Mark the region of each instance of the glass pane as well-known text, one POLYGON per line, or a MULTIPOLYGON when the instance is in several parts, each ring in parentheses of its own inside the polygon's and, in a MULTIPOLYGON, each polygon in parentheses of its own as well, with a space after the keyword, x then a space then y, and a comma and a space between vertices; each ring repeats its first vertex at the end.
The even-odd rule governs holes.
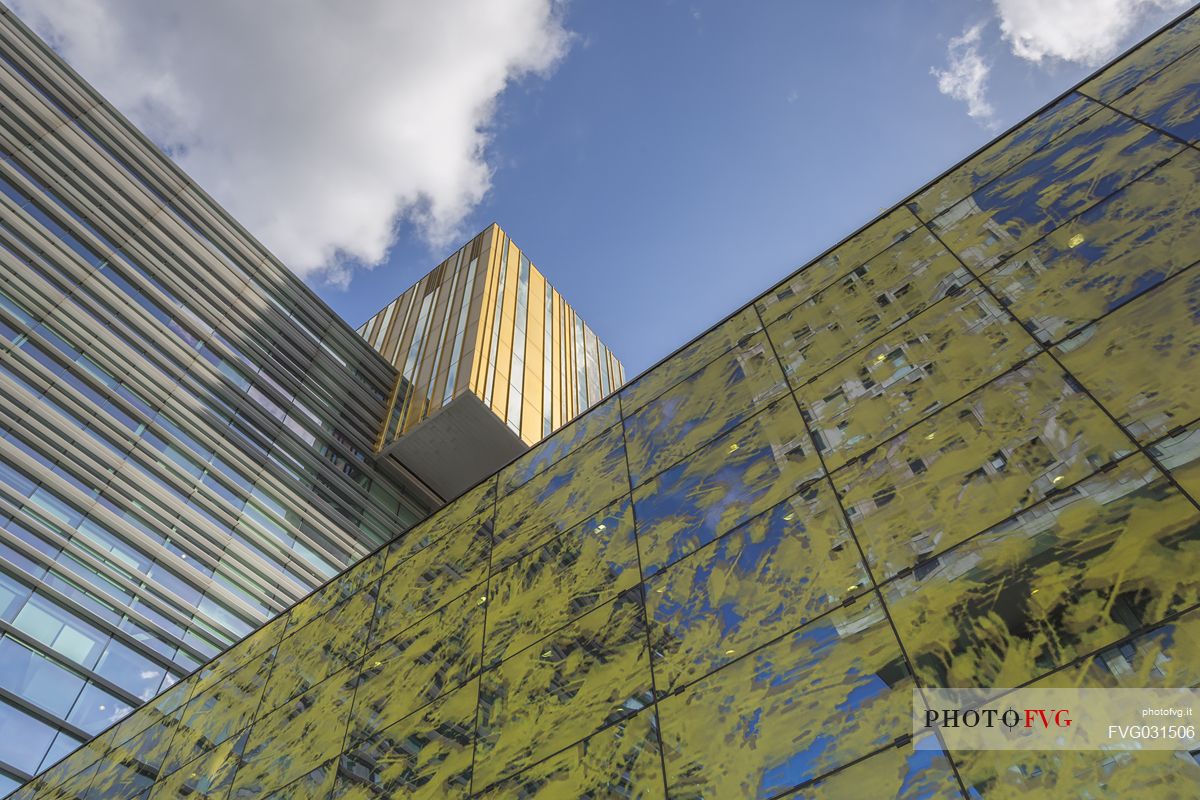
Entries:
POLYGON ((1193 14, 1119 60, 1081 87, 1080 91, 1104 102, 1112 102, 1183 54, 1200 45, 1200 14, 1193 14))
POLYGON ((384 641, 486 580, 492 524, 490 512, 485 512, 459 530, 442 538, 399 564, 382 578, 379 601, 375 611, 376 624, 371 634, 372 643, 384 641))
POLYGON ((1067 378, 1048 357, 1043 355, 932 417, 832 476, 877 580, 919 563, 1048 495, 1066 488, 1132 449, 1127 439, 1095 404, 1067 378))
POLYGON ((58 730, 4 701, 0 701, 0 761, 31 774, 36 773, 58 730))
POLYGON ((143 700, 148 700, 158 692, 166 673, 165 669, 145 656, 117 640, 113 640, 108 644, 95 669, 97 674, 110 680, 143 700))
POLYGON ((1194 312, 1200 301, 1200 271, 1192 270, 1179 275, 1083 330, 1079 335, 1062 343, 1056 350, 1065 367, 1141 442, 1152 441, 1200 417, 1200 369, 1196 369, 1196 354, 1200 344, 1200 317, 1194 312))
POLYGON ((821 465, 792 397, 786 397, 707 446, 682 463, 663 472, 633 493, 643 571, 648 576, 778 503, 822 475, 821 465))
POLYGON ((1096 112, 1054 142, 938 216, 929 226, 968 266, 980 271, 991 267, 1146 172, 1181 149, 1181 144, 1106 108, 1096 112))
POLYGON ((554 466, 499 500, 496 513, 495 557, 506 560, 524 550, 529 540, 550 531, 557 533, 567 530, 591 514, 629 491, 628 474, 623 441, 618 428, 611 430, 592 442, 589 446, 561 460, 554 466))
POLYGON ((268 652, 231 675, 222 678, 215 687, 194 697, 183 709, 180 725, 171 743, 169 753, 162 771, 169 772, 195 758, 234 735, 248 725, 257 708, 273 659, 273 652, 268 652))
POLYGON ((371 800, 384 797, 426 798, 465 798, 470 795, 478 683, 473 681, 414 714, 349 749, 341 760, 334 796, 346 800, 371 800))
POLYGON ((609 508, 601 521, 594 525, 578 528, 557 538, 493 575, 488 594, 487 642, 484 655, 488 662, 509 656, 639 582, 638 559, 630 502, 627 498, 609 508))
POLYGON ((1200 81, 1200 50, 1194 50, 1112 103, 1113 107, 1153 126, 1193 143, 1200 139, 1200 81))
POLYGON ((763 644, 840 605, 844 598, 864 592, 869 579, 828 484, 822 480, 656 575, 647 582, 647 601, 657 689, 667 693, 698 679, 763 644))
POLYGON ((922 231, 909 236, 801 304, 769 327, 768 332, 793 386, 802 385, 885 333, 900 325, 970 281, 970 274, 928 232, 922 231))
POLYGON ((118 699, 113 694, 90 682, 84 688, 66 720, 94 736, 98 733, 132 712, 132 706, 118 699))
POLYGON ((315 592, 292 608, 287 625, 287 636, 306 624, 335 605, 350 597, 365 585, 379 576, 382 571, 385 551, 381 551, 364 559, 337 578, 315 592))
POLYGON ((620 392, 620 405, 624 414, 629 415, 679 382, 750 336, 761 327, 754 309, 745 309, 726 320, 660 364, 638 377, 620 392))
POLYGON ((1042 342, 1054 342, 1158 285, 1191 264, 1200 247, 1200 153, 1188 148, 1154 171, 1122 189, 981 278, 1019 320, 1042 342))
POLYGON ((39 595, 34 594, 14 620, 14 627, 31 636, 67 658, 89 668, 94 665, 109 637, 98 629, 39 595))
POLYGON ((1160 440, 1148 448, 1150 455, 1157 459, 1158 463, 1167 469, 1184 490, 1194 499, 1200 501, 1200 419, 1189 426, 1172 436, 1160 440))
MULTIPOLYGON (((113 750, 101 763, 89 792, 88 800, 118 800, 129 796, 137 791, 147 789, 159 774, 181 712, 175 711, 172 716, 162 719, 113 750)), ((132 721, 145 714, 144 711, 127 719, 132 721)))
POLYGON ((361 740, 386 727, 473 677, 480 667, 484 621, 483 598, 472 593, 460 597, 383 644, 368 651, 357 686, 348 742, 361 740))
POLYGON ((907 236, 919 227, 919 221, 907 208, 901 207, 891 211, 854 234, 827 254, 805 266, 772 290, 759 298, 755 305, 763 320, 768 325, 785 315, 825 286, 848 273, 907 236))
POLYGON ((309 772, 321 763, 338 754, 343 744, 350 708, 353 668, 335 674, 297 698, 261 718, 254 724, 240 765, 235 775, 230 797, 253 797, 280 787, 309 772))
POLYGON ((619 421, 619 408, 617 399, 613 397, 573 421, 533 448, 499 473, 499 477, 505 493, 510 492, 612 426, 619 421))
POLYGON ((890 612, 921 680, 928 686, 994 687, 1023 685, 1052 669, 1152 625, 1200 600, 1200 592, 1188 563, 1200 537, 1200 513, 1143 456, 1134 456, 1107 473, 1099 474, 989 530, 936 559, 933 564, 890 585, 887 594, 890 612))
POLYGON ((956 400, 1038 351, 1035 342, 977 284, 969 291, 943 301, 908 323, 896 329, 797 391, 828 468, 832 471, 956 400))
POLYGON ((375 606, 377 585, 371 585, 311 623, 286 637, 280 645, 260 709, 260 714, 273 709, 345 667, 361 655, 366 645, 375 606))
POLYGON ((85 683, 84 679, 40 653, 29 648, 7 636, 0 640, 0 687, 60 717, 68 712, 85 683))
POLYGON ((224 797, 229 786, 246 742, 246 732, 242 732, 215 747, 196 759, 158 781, 153 790, 153 797, 165 800, 195 800, 199 798, 209 798, 224 797))
POLYGON ((532 648, 524 650, 483 675, 480 687, 480 711, 475 771, 475 784, 483 787, 537 762, 611 723, 635 713, 651 701, 651 678, 646 649, 645 616, 638 589, 594 610, 532 648))
POLYGON ((332 788, 338 764, 337 759, 331 759, 288 785, 284 788, 270 793, 262 800, 311 800, 311 798, 327 798, 332 788))
POLYGON ((653 709, 647 709, 635 716, 621 721, 578 743, 513 777, 500 782, 479 796, 485 800, 556 800, 560 798, 638 798, 642 800, 664 800, 664 786, 656 721, 653 709))
POLYGON ((1016 130, 984 148, 981 152, 919 194, 907 205, 919 218, 928 221, 1044 147, 1101 108, 1076 94, 1071 94, 1022 125, 1016 130))
POLYGON ((933 749, 917 749, 911 742, 900 747, 890 747, 878 754, 836 773, 790 796, 788 800, 842 800, 846 798, 886 798, 932 800, 956 800, 962 797, 949 759, 944 751, 933 749))
POLYGON ((700 797, 727 798, 767 798, 890 744, 911 731, 912 682, 896 639, 877 599, 835 611, 774 644, 746 656, 659 703, 669 791, 700 797))
POLYGON ((757 333, 752 336, 637 411, 626 415, 624 425, 631 479, 636 486, 683 458, 713 438, 730 429, 787 392, 788 386, 765 334, 757 333))

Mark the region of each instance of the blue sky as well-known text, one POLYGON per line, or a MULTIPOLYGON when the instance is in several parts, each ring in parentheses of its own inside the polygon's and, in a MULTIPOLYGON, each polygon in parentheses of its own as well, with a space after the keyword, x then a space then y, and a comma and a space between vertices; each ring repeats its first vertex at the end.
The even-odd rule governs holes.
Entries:
POLYGON ((355 327, 493 220, 504 227, 626 365, 629 376, 637 374, 1039 107, 1184 9, 1190 0, 859 0, 847 3, 691 0, 355 0, 353 13, 325 0, 209 0, 204 3, 163 3, 157 0, 9 0, 14 10, 355 327))
MULTIPOLYGON (((491 191, 463 223, 472 232, 494 220, 503 226, 624 362, 630 376, 640 372, 1093 71, 1092 67, 1060 60, 1039 65, 1013 56, 987 3, 888 2, 822 3, 768 2, 572 3, 564 21, 576 37, 556 70, 546 79, 527 79, 503 94, 489 150, 494 172, 491 191), (963 103, 941 94, 931 68, 946 67, 948 40, 983 21, 980 52, 990 66, 986 90, 995 118, 972 120, 963 103)), ((353 325, 359 324, 443 257, 404 230, 385 264, 356 276, 347 289, 316 285, 322 296, 353 325)), ((1124 41, 1133 43, 1175 15, 1177 11, 1146 15, 1124 41)))

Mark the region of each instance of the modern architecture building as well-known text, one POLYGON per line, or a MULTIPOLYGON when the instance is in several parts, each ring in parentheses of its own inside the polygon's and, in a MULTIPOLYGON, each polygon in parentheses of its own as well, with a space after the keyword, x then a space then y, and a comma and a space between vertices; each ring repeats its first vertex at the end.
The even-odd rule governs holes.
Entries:
POLYGON ((797 798, 1200 797, 1200 762, 1188 751, 948 751, 912 737, 913 690, 935 687, 1186 687, 1200 685, 1200 370, 1200 181, 1200 13, 1184 17, 913 194, 455 500, 75 752, 15 795, 19 800, 217 798, 797 798))
POLYGON ((398 369, 397 381, 413 387, 394 405, 389 427, 382 434, 379 447, 398 459, 444 496, 454 497, 590 407, 623 383, 625 373, 619 361, 498 225, 492 224, 358 329, 361 335, 398 369))
POLYGON ((390 458, 373 454, 387 406, 397 391, 396 371, 6 10, 0 9, 0 797, 19 785, 439 506, 442 500, 390 458))

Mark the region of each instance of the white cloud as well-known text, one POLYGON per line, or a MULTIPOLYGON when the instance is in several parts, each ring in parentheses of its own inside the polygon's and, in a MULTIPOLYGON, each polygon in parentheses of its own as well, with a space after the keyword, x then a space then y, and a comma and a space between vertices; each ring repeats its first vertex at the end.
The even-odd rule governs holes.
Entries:
POLYGON ((949 97, 966 102, 968 116, 990 124, 993 116, 993 109, 986 99, 986 84, 990 68, 978 51, 985 23, 980 23, 966 29, 961 35, 950 39, 948 45, 948 61, 946 70, 932 68, 931 72, 937 79, 938 90, 949 97))
POLYGON ((1003 38, 1009 42, 1014 55, 1037 64, 1049 58, 1096 66, 1116 55, 1128 42, 1128 38, 1142 20, 1149 15, 1186 6, 1192 0, 994 0, 1003 38))
POLYGON ((372 265, 384 260, 400 219, 413 222, 432 246, 441 247, 460 234, 459 225, 490 187, 491 169, 485 159, 487 132, 499 95, 510 82, 531 74, 547 74, 564 54, 569 43, 557 0, 360 0, 350 4, 311 0, 214 0, 176 3, 159 0, 15 0, 12 8, 106 97, 174 157, 181 166, 297 273, 345 284, 355 264, 372 265))

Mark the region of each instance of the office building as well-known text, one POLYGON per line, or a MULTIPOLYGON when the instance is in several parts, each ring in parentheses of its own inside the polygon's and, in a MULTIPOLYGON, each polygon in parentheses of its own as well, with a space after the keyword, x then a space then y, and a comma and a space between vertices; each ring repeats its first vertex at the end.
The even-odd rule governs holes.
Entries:
POLYGON ((446 497, 456 496, 597 402, 623 383, 624 371, 619 361, 498 225, 491 225, 360 327, 358 331, 398 370, 398 379, 412 387, 396 405, 379 445, 446 497))
POLYGON ((391 459, 372 452, 396 383, 396 371, 6 10, 0 9, 0 796, 6 794, 425 515, 442 501, 391 459))
POLYGON ((947 751, 912 741, 912 690, 933 687, 1188 687, 1200 684, 1200 369, 1200 184, 1199 13, 1176 22, 910 196, 521 456, 94 740, 15 795, 21 800, 147 798, 708 798, 1192 798, 1200 796, 1200 762, 1188 751, 947 751))

